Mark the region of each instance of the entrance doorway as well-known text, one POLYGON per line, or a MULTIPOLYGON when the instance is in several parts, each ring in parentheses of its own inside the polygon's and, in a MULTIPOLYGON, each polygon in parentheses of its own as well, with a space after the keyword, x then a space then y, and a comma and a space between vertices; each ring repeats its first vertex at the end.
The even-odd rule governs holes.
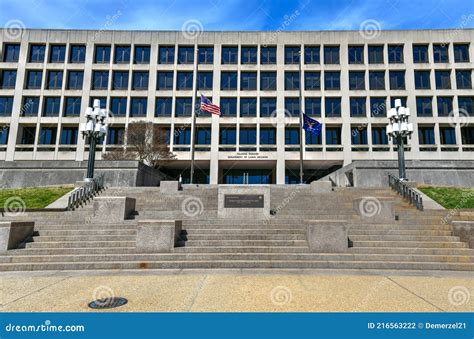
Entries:
POLYGON ((273 171, 272 169, 230 169, 228 170, 224 169, 223 182, 225 184, 242 184, 246 185, 253 184, 271 184, 273 171))

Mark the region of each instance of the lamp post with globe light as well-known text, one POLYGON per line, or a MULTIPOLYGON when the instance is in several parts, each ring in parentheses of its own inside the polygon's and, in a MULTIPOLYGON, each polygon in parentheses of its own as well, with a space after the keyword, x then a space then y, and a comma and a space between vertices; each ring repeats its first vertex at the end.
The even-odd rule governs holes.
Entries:
POLYGON ((81 123, 80 130, 84 138, 89 139, 89 155, 88 160, 87 173, 85 181, 92 181, 94 176, 95 159, 96 147, 98 141, 103 137, 107 135, 108 125, 107 127, 106 119, 108 114, 106 109, 100 109, 100 100, 96 99, 93 102, 93 107, 88 107, 85 112, 86 119, 87 119, 86 123, 81 123))
POLYGON ((399 178, 402 181, 406 181, 405 161, 404 156, 404 138, 406 137, 410 138, 413 132, 413 124, 408 122, 410 114, 409 108, 403 107, 400 99, 395 99, 395 107, 389 110, 387 116, 389 120, 389 123, 386 127, 386 132, 390 140, 391 139, 396 140, 397 144, 398 156, 399 178))

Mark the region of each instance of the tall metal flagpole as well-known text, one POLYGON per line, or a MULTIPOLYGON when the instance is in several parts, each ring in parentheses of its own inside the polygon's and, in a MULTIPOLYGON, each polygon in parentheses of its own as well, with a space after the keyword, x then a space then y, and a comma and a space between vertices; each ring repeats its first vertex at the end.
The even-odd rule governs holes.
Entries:
POLYGON ((302 66, 303 54, 300 48, 299 55, 299 75, 300 79, 299 90, 299 117, 300 131, 299 132, 300 138, 300 184, 304 184, 304 180, 303 157, 303 110, 302 91, 303 81, 302 66))
POLYGON ((196 101, 198 90, 198 49, 196 44, 194 58, 194 95, 192 99, 192 115, 191 138, 191 160, 190 179, 190 183, 193 184, 194 182, 194 167, 195 149, 196 115, 196 101))

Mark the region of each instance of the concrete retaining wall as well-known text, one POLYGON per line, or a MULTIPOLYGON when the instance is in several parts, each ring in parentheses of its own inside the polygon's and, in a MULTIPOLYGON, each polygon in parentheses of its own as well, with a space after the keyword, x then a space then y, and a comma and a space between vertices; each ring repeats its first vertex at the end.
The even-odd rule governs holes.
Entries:
MULTIPOLYGON (((66 161, 22 161, 6 162, 2 161, 0 164, 0 174, 1 188, 33 187, 55 185, 73 184, 77 181, 83 180, 85 176, 87 167, 87 162, 66 161)), ((104 174, 106 185, 111 187, 142 186, 158 186, 159 182, 166 177, 163 173, 150 167, 136 161, 97 161, 94 175, 104 174)))
MULTIPOLYGON (((434 161, 428 160, 415 160, 406 162, 406 166, 407 178, 420 184, 466 187, 474 187, 474 161, 465 160, 461 161, 439 160, 434 161)), ((398 176, 398 161, 354 161, 353 163, 338 170, 319 180, 330 180, 337 186, 343 187, 347 186, 362 187, 384 187, 388 185, 388 172, 398 176)))

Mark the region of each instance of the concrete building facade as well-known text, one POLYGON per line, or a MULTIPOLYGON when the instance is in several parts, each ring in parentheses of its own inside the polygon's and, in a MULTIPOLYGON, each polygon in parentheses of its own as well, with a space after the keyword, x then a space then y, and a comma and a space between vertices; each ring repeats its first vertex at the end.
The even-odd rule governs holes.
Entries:
POLYGON ((276 32, 205 32, 190 35, 182 32, 140 31, 26 30, 19 36, 10 36, 7 30, 0 31, 0 160, 9 161, 33 160, 86 160, 88 148, 78 130, 80 123, 85 121, 84 110, 97 98, 111 113, 109 133, 97 155, 125 144, 124 130, 131 121, 148 120, 169 130, 170 149, 178 158, 163 170, 170 176, 188 178, 191 156, 192 108, 197 102, 193 93, 203 94, 222 108, 222 117, 203 113, 197 117, 196 136, 196 180, 202 183, 279 183, 298 183, 299 163, 299 121, 300 85, 304 112, 324 124, 320 138, 305 136, 303 150, 306 181, 314 180, 356 160, 397 160, 396 148, 385 136, 386 112, 398 98, 410 109, 415 131, 406 148, 407 160, 474 160, 474 94, 473 87, 474 29, 440 30, 382 31, 369 37, 357 31, 276 32))

